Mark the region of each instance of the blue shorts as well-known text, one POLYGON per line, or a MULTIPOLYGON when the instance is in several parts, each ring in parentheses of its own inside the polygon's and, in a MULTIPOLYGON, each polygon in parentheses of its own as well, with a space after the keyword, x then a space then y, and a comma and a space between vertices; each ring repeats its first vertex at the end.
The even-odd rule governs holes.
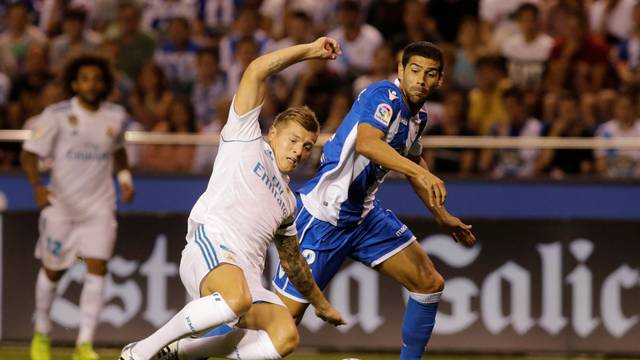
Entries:
MULTIPOLYGON (((346 258, 349 257, 371 267, 377 266, 409 245, 415 238, 412 232, 389 210, 383 208, 377 204, 359 225, 351 227, 336 227, 329 223, 314 218, 298 201, 299 212, 295 221, 300 243, 300 250, 307 261, 317 284, 323 290, 340 268, 346 258)), ((273 281, 275 289, 284 295, 296 301, 306 303, 304 296, 295 288, 279 265, 273 281)))

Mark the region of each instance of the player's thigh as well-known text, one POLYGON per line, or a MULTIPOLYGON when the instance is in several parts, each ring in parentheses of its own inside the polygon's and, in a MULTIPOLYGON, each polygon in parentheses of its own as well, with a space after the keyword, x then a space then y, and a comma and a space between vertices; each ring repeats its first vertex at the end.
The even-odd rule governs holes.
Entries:
POLYGON ((112 256, 116 240, 117 224, 114 212, 104 212, 106 213, 95 214, 75 223, 74 228, 70 236, 74 242, 78 244, 78 256, 84 259, 94 259, 89 266, 91 266, 90 271, 96 273, 106 271, 106 269, 101 269, 112 256))
POLYGON ((71 234, 74 227, 71 219, 58 209, 50 206, 42 210, 39 220, 39 238, 35 250, 35 256, 42 260, 43 268, 52 274, 61 272, 71 266, 75 260, 77 245, 72 239, 71 234))
POLYGON ((304 302, 304 303, 290 298, 280 292, 276 292, 282 302, 284 303, 288 310, 290 314, 293 318, 296 324, 300 323, 303 317, 305 312, 309 305, 309 303, 304 302))
POLYGON ((418 242, 414 240, 409 245, 387 259, 375 268, 376 270, 390 277, 401 284, 411 292, 424 293, 432 293, 442 291, 444 286, 444 279, 438 272, 428 255, 418 242))
POLYGON ((222 296, 229 307, 237 314, 245 313, 251 307, 252 301, 251 293, 243 271, 239 266, 227 263, 221 263, 206 274, 200 284, 200 296, 202 297, 210 295, 214 293, 218 293, 222 296))
POLYGON ((253 304, 249 311, 244 315, 237 326, 248 329, 261 330, 266 331, 277 350, 283 356, 293 351, 297 346, 299 342, 299 337, 295 323, 288 310, 284 306, 264 302, 253 304))

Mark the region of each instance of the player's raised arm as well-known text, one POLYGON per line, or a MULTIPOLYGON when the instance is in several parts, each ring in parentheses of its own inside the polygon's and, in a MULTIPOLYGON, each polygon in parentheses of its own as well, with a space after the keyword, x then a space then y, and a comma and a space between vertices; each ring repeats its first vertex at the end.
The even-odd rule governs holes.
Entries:
POLYGON ((297 236, 276 235, 274 241, 279 254, 282 269, 284 270, 290 280, 299 292, 315 307, 317 316, 333 325, 344 325, 346 322, 338 311, 332 307, 316 283, 305 259, 300 252, 298 242, 297 236))
POLYGON ((325 37, 321 37, 313 42, 305 44, 297 45, 278 50, 264 55, 251 62, 243 74, 234 101, 234 110, 240 117, 262 103, 265 95, 266 80, 269 76, 277 73, 291 65, 301 61, 313 59, 336 59, 341 53, 339 45, 337 41, 333 39, 325 37))

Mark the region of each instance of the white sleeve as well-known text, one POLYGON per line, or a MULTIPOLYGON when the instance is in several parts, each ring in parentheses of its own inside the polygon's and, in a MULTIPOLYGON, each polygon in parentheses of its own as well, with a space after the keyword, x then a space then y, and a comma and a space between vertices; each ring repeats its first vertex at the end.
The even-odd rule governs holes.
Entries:
POLYGON ((276 234, 282 236, 286 236, 288 237, 297 235, 297 230, 295 224, 293 215, 284 221, 283 222, 278 229, 277 228, 276 234))
POLYGON ((240 116, 235 112, 234 108, 235 96, 230 107, 230 109, 227 122, 221 132, 221 137, 223 142, 242 141, 251 141, 259 139, 263 136, 258 121, 262 106, 262 104, 240 116))
POLYGON ((47 157, 51 155, 56 141, 59 129, 58 125, 57 116, 50 111, 45 110, 42 114, 37 117, 34 121, 30 138, 23 143, 23 149, 36 154, 42 157, 47 157))

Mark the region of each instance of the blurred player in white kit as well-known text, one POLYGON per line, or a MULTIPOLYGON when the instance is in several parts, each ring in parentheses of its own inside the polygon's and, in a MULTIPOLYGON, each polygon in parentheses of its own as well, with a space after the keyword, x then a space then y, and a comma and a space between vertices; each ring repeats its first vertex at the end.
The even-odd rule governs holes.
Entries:
POLYGON ((40 234, 34 254, 43 262, 36 281, 35 296, 35 329, 30 351, 32 360, 51 360, 49 334, 52 328, 50 310, 55 297, 58 281, 79 257, 86 264, 87 272, 79 301, 81 313, 80 325, 72 360, 94 360, 99 358, 91 346, 102 307, 107 263, 112 254, 116 239, 115 196, 113 177, 114 167, 117 172, 123 202, 130 202, 133 198, 134 190, 123 142, 127 115, 123 107, 104 101, 112 90, 114 82, 107 60, 95 55, 82 55, 71 60, 64 71, 63 78, 65 88, 72 98, 47 107, 34 123, 31 137, 24 142, 21 158, 22 166, 33 189, 36 204, 41 210, 39 225, 40 234), (49 186, 44 186, 38 170, 38 158, 53 157, 49 186))

